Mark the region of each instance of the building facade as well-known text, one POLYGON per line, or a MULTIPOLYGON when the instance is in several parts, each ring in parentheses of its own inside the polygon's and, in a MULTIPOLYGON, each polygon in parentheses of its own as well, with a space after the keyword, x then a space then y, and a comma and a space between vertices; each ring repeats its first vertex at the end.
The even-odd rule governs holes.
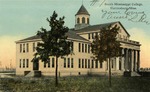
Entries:
MULTIPOLYGON (((123 26, 120 22, 114 22, 102 24, 92 25, 90 25, 90 15, 84 6, 82 5, 78 11, 75 16, 75 27, 69 30, 67 34, 66 35, 68 36, 68 40, 72 42, 72 50, 74 54, 72 55, 65 56, 58 59, 59 60, 58 65, 58 72, 60 76, 76 75, 93 74, 107 74, 108 70, 108 63, 107 61, 101 62, 92 60, 91 46, 90 46, 95 36, 99 33, 101 28, 106 27, 110 25, 117 25, 120 27, 119 32, 117 36, 121 44, 122 52, 123 56, 119 57, 111 58, 112 64, 111 63, 112 72, 121 74, 125 71, 138 71, 138 70, 140 66, 140 43, 132 40, 130 40, 130 35, 123 26)), ((51 76, 55 75, 55 57, 50 57, 50 59, 48 63, 40 62, 42 61, 36 62, 32 62, 30 61, 34 58, 34 54, 36 51, 36 47, 38 42, 41 42, 41 38, 35 35, 31 37, 17 41, 16 42, 16 75, 24 75, 26 70, 27 71, 29 72, 34 71, 41 71, 42 75, 51 75, 51 76)))

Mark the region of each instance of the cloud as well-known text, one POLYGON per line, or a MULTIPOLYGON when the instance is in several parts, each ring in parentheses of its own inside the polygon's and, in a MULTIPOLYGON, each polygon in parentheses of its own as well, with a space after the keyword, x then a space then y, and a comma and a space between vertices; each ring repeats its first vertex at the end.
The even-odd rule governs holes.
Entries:
POLYGON ((140 57, 141 63, 141 67, 149 67, 150 65, 150 61, 149 63, 150 59, 150 54, 149 56, 150 49, 150 45, 149 41, 150 43, 150 38, 145 32, 145 30, 138 28, 132 28, 127 31, 130 33, 131 37, 130 39, 132 40, 139 41, 141 44, 141 49, 140 47, 141 51, 140 50, 141 59, 140 57))
POLYGON ((15 67, 16 57, 16 52, 15 54, 16 50, 16 46, 15 41, 19 40, 20 38, 21 40, 21 36, 1 36, 0 39, 0 63, 1 63, 0 67, 5 67, 6 66, 10 67, 10 63, 13 67, 15 67))

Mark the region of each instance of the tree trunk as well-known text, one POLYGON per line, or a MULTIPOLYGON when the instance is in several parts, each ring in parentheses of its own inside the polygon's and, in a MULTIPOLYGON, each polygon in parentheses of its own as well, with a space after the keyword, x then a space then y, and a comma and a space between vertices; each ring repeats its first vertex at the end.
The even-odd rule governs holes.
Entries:
POLYGON ((111 88, 111 68, 110 57, 109 59, 109 84, 111 88))
POLYGON ((55 76, 55 85, 57 88, 58 84, 58 78, 57 73, 58 75, 57 71, 58 73, 58 57, 56 57, 56 63, 55 76))

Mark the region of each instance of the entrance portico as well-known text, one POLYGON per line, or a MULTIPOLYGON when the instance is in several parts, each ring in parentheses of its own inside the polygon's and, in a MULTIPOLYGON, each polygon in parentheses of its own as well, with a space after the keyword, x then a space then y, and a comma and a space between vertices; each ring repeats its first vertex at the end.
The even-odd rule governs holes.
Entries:
POLYGON ((121 45, 122 51, 121 49, 122 53, 122 56, 116 58, 115 60, 116 68, 115 70, 126 71, 138 71, 140 67, 140 45, 139 43, 134 41, 128 40, 119 39, 120 43, 121 41, 121 45))
POLYGON ((124 66, 125 70, 126 71, 138 71, 138 70, 140 66, 139 67, 140 59, 140 54, 139 56, 140 51, 139 50, 135 50, 127 48, 125 48, 124 51, 125 52, 124 57, 121 58, 125 58, 124 62, 126 62, 124 64, 125 68, 124 66))

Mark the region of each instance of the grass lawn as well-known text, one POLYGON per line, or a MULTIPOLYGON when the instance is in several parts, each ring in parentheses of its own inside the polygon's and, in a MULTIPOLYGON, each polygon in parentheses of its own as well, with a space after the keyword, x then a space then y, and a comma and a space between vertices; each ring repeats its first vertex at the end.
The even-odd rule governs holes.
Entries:
POLYGON ((53 77, 35 78, 24 78, 26 77, 9 78, 5 79, 5 78, 0 79, 1 89, 7 92, 150 92, 150 77, 112 77, 112 87, 110 88, 109 86, 108 77, 92 76, 93 77, 87 76, 80 76, 78 77, 63 77, 59 78, 59 86, 57 87, 55 87, 55 78, 53 77), (10 90, 8 91, 5 90, 10 90))

